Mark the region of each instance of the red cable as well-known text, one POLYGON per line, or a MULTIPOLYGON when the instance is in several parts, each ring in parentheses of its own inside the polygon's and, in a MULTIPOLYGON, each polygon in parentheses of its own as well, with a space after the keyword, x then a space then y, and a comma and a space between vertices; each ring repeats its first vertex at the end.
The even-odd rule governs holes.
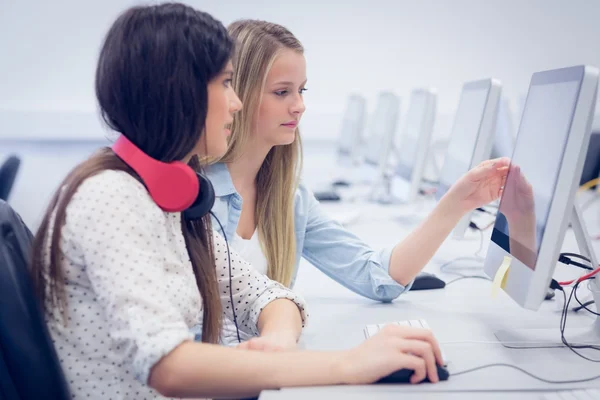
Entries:
POLYGON ((599 267, 594 270, 587 274, 586 274, 575 280, 566 281, 558 282, 558 284, 562 286, 566 286, 570 285, 575 282, 578 283, 590 278, 600 272, 600 267, 599 267))

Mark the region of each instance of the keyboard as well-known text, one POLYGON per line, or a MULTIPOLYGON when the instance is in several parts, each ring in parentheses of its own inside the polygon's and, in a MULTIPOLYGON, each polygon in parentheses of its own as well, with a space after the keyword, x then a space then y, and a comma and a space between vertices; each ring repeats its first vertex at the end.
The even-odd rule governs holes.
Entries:
POLYGON ((388 323, 381 324, 367 325, 364 330, 365 338, 369 338, 373 336, 379 332, 384 326, 389 325, 411 326, 416 327, 422 328, 431 329, 428 324, 425 320, 408 320, 404 321, 399 321, 388 323))
POLYGON ((544 394, 539 400, 596 400, 600 399, 600 389, 579 389, 575 390, 568 390, 544 394))

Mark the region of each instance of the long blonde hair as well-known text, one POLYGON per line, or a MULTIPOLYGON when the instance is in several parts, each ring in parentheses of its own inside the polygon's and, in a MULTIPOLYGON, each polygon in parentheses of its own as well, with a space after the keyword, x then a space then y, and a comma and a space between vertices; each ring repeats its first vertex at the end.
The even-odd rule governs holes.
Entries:
MULTIPOLYGON (((294 216, 294 203, 302 162, 302 147, 298 129, 294 142, 288 145, 275 146, 270 150, 256 177, 257 197, 255 213, 260 243, 268 263, 267 276, 286 286, 290 286, 295 267, 296 251, 294 216)), ((304 50, 301 44, 290 31, 280 25, 258 20, 239 20, 228 26, 228 31, 235 42, 235 50, 233 59, 234 71, 233 86, 244 105, 243 110, 235 115, 227 153, 221 158, 221 162, 232 162, 244 151, 245 143, 256 125, 256 118, 261 101, 267 75, 274 61, 283 49, 291 49, 302 54, 304 50)))

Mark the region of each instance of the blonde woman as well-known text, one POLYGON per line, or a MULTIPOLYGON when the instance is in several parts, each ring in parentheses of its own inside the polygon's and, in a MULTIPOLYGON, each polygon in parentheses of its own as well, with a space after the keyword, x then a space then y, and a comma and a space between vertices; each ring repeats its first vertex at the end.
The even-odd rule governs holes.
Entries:
MULTIPOLYGON (((468 211, 498 199, 505 178, 509 159, 491 160, 483 163, 466 174, 448 191, 425 221, 406 238, 390 249, 374 250, 325 215, 311 192, 298 181, 301 168, 301 141, 298 124, 305 110, 303 95, 307 79, 303 47, 290 31, 280 25, 256 20, 240 20, 229 26, 228 31, 236 43, 233 61, 235 70, 233 86, 244 104, 244 109, 234 117, 228 151, 221 160, 207 168, 207 174, 215 188, 217 199, 213 211, 224 224, 225 235, 232 240, 234 248, 260 272, 288 287, 293 287, 301 256, 337 282, 365 297, 384 302, 391 301, 409 289, 414 278, 428 262, 462 216, 468 211)), ((283 331, 277 345, 283 347, 296 345, 293 336, 283 331)), ((231 339, 233 331, 229 323, 228 335, 231 339)))

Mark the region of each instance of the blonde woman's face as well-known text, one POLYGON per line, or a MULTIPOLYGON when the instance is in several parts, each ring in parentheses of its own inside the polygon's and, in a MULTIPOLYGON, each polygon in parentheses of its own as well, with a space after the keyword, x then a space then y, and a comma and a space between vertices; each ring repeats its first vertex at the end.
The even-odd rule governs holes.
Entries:
POLYGON ((256 138, 272 146, 292 144, 297 133, 297 127, 305 110, 303 94, 307 80, 306 75, 306 62, 302 54, 292 50, 283 50, 276 58, 267 76, 261 103, 258 112, 256 138))

